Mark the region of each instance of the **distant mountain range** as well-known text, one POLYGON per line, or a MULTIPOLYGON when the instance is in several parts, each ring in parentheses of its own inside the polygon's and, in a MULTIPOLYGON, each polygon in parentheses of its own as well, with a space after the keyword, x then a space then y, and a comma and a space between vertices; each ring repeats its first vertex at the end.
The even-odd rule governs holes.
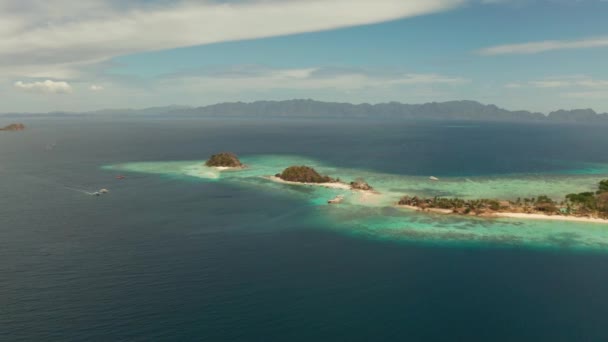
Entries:
POLYGON ((404 104, 395 102, 376 104, 361 104, 357 105, 346 103, 323 102, 311 100, 288 100, 286 101, 260 101, 249 103, 240 102, 224 103, 200 107, 189 107, 179 106, 157 107, 136 110, 132 109, 113 109, 79 113, 55 112, 38 114, 26 113, 14 113, 0 114, 0 117, 81 117, 98 116, 121 117, 142 117, 185 118, 208 117, 243 118, 289 118, 334 119, 364 118, 369 119, 405 119, 428 120, 488 121, 499 122, 557 122, 580 123, 608 123, 608 113, 599 114, 591 109, 560 110, 546 114, 525 111, 511 111, 492 105, 485 105, 475 101, 452 101, 439 103, 435 102, 422 104, 404 104))

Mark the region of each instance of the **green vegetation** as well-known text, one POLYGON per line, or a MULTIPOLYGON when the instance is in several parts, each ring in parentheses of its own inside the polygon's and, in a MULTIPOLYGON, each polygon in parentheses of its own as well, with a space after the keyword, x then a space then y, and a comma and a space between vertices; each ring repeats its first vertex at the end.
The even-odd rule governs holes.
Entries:
POLYGON ((444 198, 440 197, 430 198, 422 198, 405 196, 399 202, 400 205, 406 205, 418 207, 422 209, 432 208, 439 209, 448 209, 460 214, 480 214, 503 211, 529 213, 542 213, 550 215, 559 214, 585 216, 595 216, 604 218, 608 218, 608 180, 604 180, 599 183, 598 192, 586 192, 575 194, 568 194, 563 202, 558 204, 552 199, 545 195, 541 195, 535 198, 519 198, 515 201, 501 201, 490 199, 465 200, 457 198, 444 198))
POLYGON ((585 193, 573 194, 569 194, 566 196, 566 200, 570 202, 571 204, 580 205, 589 208, 595 208, 596 204, 596 200, 595 195, 593 192, 583 192, 585 193))
POLYGON ((598 194, 605 193, 603 192, 608 192, 608 179, 607 179, 605 180, 604 180, 599 183, 599 187, 598 194))
POLYGON ((605 217, 608 218, 608 192, 603 192, 598 195, 596 199, 597 210, 605 217))
POLYGON ((545 195, 540 195, 542 196, 538 196, 533 204, 533 208, 537 211, 543 212, 546 213, 554 213, 559 212, 559 210, 556 205, 556 204, 552 199, 545 195))
POLYGON ((596 193, 590 192, 586 192, 575 194, 568 194, 566 197, 566 203, 569 211, 578 214, 595 214, 601 217, 608 218, 608 179, 606 180, 602 180, 598 185, 598 190, 596 193))
POLYGON ((243 165, 235 154, 228 152, 222 152, 224 153, 214 154, 208 159, 205 164, 206 166, 215 167, 242 167, 243 165))
POLYGON ((456 198, 445 198, 441 197, 427 198, 412 197, 406 196, 399 201, 399 205, 404 205, 415 206, 424 209, 428 208, 452 210, 454 213, 465 214, 482 214, 491 211, 499 211, 501 208, 510 207, 510 202, 503 202, 491 199, 485 199, 467 200, 456 198))
POLYGON ((322 183, 335 182, 335 180, 327 176, 320 175, 317 171, 310 167, 306 166, 292 166, 285 169, 281 174, 277 174, 276 176, 284 180, 288 181, 306 183, 322 183))

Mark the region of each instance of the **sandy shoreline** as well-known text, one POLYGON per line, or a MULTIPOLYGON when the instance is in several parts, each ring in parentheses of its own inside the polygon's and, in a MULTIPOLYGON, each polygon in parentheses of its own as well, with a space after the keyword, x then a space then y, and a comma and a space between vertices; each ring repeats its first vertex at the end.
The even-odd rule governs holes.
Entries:
MULTIPOLYGON (((427 213, 432 213, 448 215, 454 215, 466 217, 497 218, 512 218, 538 220, 546 220, 572 222, 597 223, 604 224, 608 224, 608 219, 572 216, 552 215, 548 215, 536 213, 495 212, 486 214, 476 215, 465 215, 455 214, 451 209, 429 208, 420 208, 415 206, 405 205, 396 205, 396 207, 427 213)), ((363 196, 359 199, 363 202, 367 202, 371 200, 367 195, 379 195, 381 194, 373 190, 368 191, 364 190, 352 189, 350 185, 342 182, 320 183, 306 183, 287 181, 275 176, 267 176, 266 179, 279 183, 295 185, 303 185, 316 186, 346 190, 362 193, 363 196)))
POLYGON ((425 209, 414 206, 397 204, 399 205, 395 205, 399 208, 403 208, 412 210, 417 211, 429 213, 450 214, 454 214, 452 210, 448 209, 432 208, 425 208, 425 209))
POLYGON ((352 190, 349 184, 339 182, 321 183, 305 183, 299 182, 287 181, 275 176, 266 176, 268 177, 263 177, 265 178, 278 183, 288 184, 295 185, 302 185, 319 186, 329 188, 333 188, 345 190, 352 190))
POLYGON ((375 206, 382 205, 381 203, 382 195, 378 192, 374 190, 369 190, 353 189, 350 184, 340 182, 322 183, 306 183, 287 181, 275 176, 267 176, 263 178, 279 183, 302 186, 314 186, 337 189, 349 191, 352 193, 359 195, 355 196, 349 197, 351 203, 356 203, 375 206))
POLYGON ((478 215, 461 215, 453 213, 453 211, 449 209, 429 208, 423 209, 415 206, 403 205, 397 205, 397 207, 428 213, 434 213, 466 217, 471 216, 471 217, 492 218, 514 218, 538 220, 567 221, 572 222, 576 222, 608 224, 608 219, 584 217, 540 214, 528 213, 500 212, 478 215))
POLYGON ((211 168, 220 171, 235 171, 242 170, 246 168, 245 166, 237 167, 231 167, 215 166, 209 167, 211 168))
POLYGON ((546 220, 561 221, 582 222, 591 223, 599 223, 608 224, 608 219, 595 218, 585 217, 569 216, 555 215, 533 214, 521 213, 510 213, 506 212, 502 213, 494 213, 485 217, 495 217, 518 218, 527 219, 546 220))

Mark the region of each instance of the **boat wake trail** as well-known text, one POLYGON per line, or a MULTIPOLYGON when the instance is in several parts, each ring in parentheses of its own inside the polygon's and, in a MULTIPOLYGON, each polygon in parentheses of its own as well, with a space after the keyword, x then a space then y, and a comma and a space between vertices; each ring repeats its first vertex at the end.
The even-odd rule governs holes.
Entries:
POLYGON ((81 189, 73 188, 65 186, 63 187, 66 189, 71 190, 73 191, 82 193, 93 196, 94 195, 96 195, 96 192, 91 192, 81 189))
POLYGON ((47 186, 53 188, 63 188, 72 191, 92 196, 96 196, 101 192, 97 191, 93 191, 93 192, 82 189, 71 187, 56 181, 50 179, 44 178, 35 175, 23 174, 22 173, 21 177, 28 180, 29 183, 33 183, 47 186))

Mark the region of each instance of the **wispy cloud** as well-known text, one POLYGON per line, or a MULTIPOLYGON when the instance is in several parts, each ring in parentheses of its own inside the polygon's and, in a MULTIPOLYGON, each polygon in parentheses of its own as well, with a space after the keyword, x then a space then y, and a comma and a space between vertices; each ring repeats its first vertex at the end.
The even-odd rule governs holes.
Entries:
POLYGON ((597 48, 602 47, 608 47, 608 36, 604 37, 587 38, 578 40, 551 40, 514 44, 500 45, 484 48, 477 51, 480 55, 487 56, 510 54, 534 54, 556 50, 577 49, 597 48))
POLYGON ((522 82, 509 83, 505 84, 505 88, 522 88, 526 87, 537 88, 566 88, 570 87, 581 88, 603 88, 608 89, 608 80, 603 80, 595 79, 589 76, 581 75, 576 75, 574 76, 552 77, 541 80, 537 80, 522 82))
POLYGON ((544 80, 540 81, 533 81, 529 84, 537 88, 557 88, 569 86, 572 83, 568 81, 552 80, 544 80))
POLYGON ((466 0, 293 0, 288 1, 270 0, 245 0, 237 2, 219 3, 210 1, 200 2, 189 1, 163 2, 134 1, 129 3, 107 0, 82 0, 77 2, 66 0, 46 1, 38 0, 0 1, 0 73, 11 73, 15 66, 23 74, 45 77, 61 78, 75 73, 74 69, 106 60, 120 55, 237 40, 251 39, 318 31, 375 23, 444 11, 462 5, 466 0))
POLYGON ((104 90, 104 87, 99 85, 92 84, 91 86, 90 84, 89 90, 90 90, 95 92, 104 90))
POLYGON ((211 87, 215 90, 222 90, 231 91, 285 89, 325 89, 329 88, 336 91, 344 91, 369 88, 387 88, 403 86, 447 86, 468 83, 468 79, 459 77, 436 74, 426 74, 402 72, 391 70, 374 70, 351 68, 337 68, 327 67, 280 69, 253 66, 249 65, 245 68, 237 67, 228 68, 223 72, 217 69, 207 72, 186 75, 182 74, 176 75, 169 75, 164 79, 163 84, 180 85, 187 84, 196 89, 203 90, 211 87), (240 70, 247 70, 247 72, 240 72, 240 70))
POLYGON ((569 92, 562 94, 564 97, 576 99, 589 100, 603 100, 607 98, 608 98, 608 90, 602 90, 604 91, 599 90, 601 91, 581 91, 569 92))
POLYGON ((520 88, 523 86, 521 83, 507 83, 506 85, 505 83, 505 88, 513 89, 520 88))
POLYGON ((23 91, 35 93, 50 94, 64 94, 71 93, 72 89, 71 85, 66 82, 62 81, 58 81, 46 80, 47 81, 29 82, 18 81, 13 84, 15 88, 23 91))

